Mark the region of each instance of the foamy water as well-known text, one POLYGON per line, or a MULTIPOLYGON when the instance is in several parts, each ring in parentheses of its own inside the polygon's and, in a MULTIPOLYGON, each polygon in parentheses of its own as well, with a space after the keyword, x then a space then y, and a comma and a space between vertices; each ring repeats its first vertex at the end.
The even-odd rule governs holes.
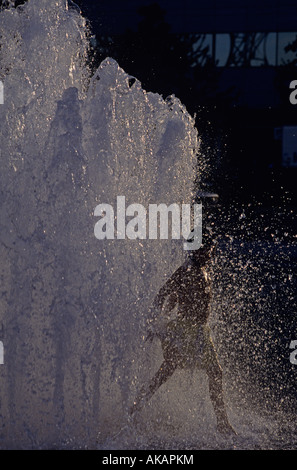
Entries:
MULTIPOLYGON (((253 395, 263 393, 262 385, 250 381, 245 368, 252 362, 251 331, 256 338, 258 355, 263 353, 263 330, 244 312, 251 299, 261 299, 243 273, 244 256, 223 244, 219 245, 214 275, 217 294, 211 321, 215 342, 223 365, 227 410, 239 436, 227 439, 217 433, 205 372, 177 371, 144 408, 137 421, 130 422, 127 411, 141 385, 155 373, 162 360, 162 352, 157 339, 150 344, 144 341, 150 305, 160 286, 185 259, 181 241, 139 240, 97 240, 94 235, 94 209, 99 202, 115 205, 117 196, 125 196, 127 204, 138 203, 146 207, 151 203, 191 203, 200 141, 194 121, 178 98, 173 96, 166 99, 143 89, 137 78, 133 79, 111 58, 105 59, 92 77, 87 64, 88 45, 85 20, 64 1, 30 0, 25 6, 0 12, 1 44, 0 77, 4 84, 4 104, 0 106, 1 178, 1 288, 0 305, 5 361, 0 366, 1 448, 91 448, 110 449, 145 448, 150 449, 283 448, 295 445, 295 431, 291 411, 279 408, 276 401, 270 410, 261 406, 253 395), (248 357, 233 361, 241 347, 246 348, 248 357)), ((204 169, 199 159, 198 175, 204 169)), ((274 399, 269 392, 268 401, 274 399)))

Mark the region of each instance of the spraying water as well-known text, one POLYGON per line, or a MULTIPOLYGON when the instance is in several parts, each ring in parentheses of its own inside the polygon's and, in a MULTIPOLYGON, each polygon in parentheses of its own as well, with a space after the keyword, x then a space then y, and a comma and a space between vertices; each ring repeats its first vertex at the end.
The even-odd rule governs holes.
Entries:
MULTIPOLYGON (((256 336, 253 344, 262 344, 261 333, 270 329, 255 324, 247 312, 246 298, 261 300, 257 287, 246 282, 253 277, 241 267, 258 268, 257 256, 253 262, 243 246, 223 242, 219 244, 214 273, 217 294, 212 319, 216 342, 224 366, 227 401, 231 418, 242 435, 236 441, 225 439, 216 432, 214 417, 207 392, 206 376, 179 370, 153 398, 142 414, 142 421, 127 427, 127 410, 139 388, 156 370, 162 360, 162 352, 157 340, 149 346, 144 340, 151 303, 161 285, 185 259, 181 240, 97 240, 94 235, 94 208, 101 203, 116 205, 117 196, 125 196, 127 204, 191 203, 193 196, 199 140, 194 120, 176 97, 163 98, 143 90, 138 80, 126 74, 112 58, 105 59, 93 76, 87 66, 88 48, 86 23, 82 16, 64 0, 29 0, 24 6, 0 11, 1 59, 0 78, 4 84, 5 99, 0 108, 1 173, 1 301, 0 308, 6 364, 1 365, 1 448, 241 448, 270 447, 273 437, 280 447, 279 429, 285 418, 259 416, 244 395, 247 373, 239 369, 239 363, 251 367, 247 357, 238 356, 238 345, 248 346, 246 328, 256 336), (235 371, 237 383, 233 388, 235 371)), ((294 430, 290 430, 289 443, 294 441, 294 430)), ((204 169, 201 161, 198 172, 204 169)))

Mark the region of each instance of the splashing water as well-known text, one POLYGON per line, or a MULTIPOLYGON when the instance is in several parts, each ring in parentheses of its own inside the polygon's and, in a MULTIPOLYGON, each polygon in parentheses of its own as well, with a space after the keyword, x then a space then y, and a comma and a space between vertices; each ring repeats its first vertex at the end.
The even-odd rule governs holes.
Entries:
POLYGON ((64 1, 30 0, 24 6, 0 11, 1 72, 5 95, 4 104, 0 106, 1 177, 1 315, 5 362, 0 372, 2 383, 0 394, 2 426, 0 436, 2 448, 199 448, 263 448, 291 446, 296 432, 287 425, 285 439, 279 437, 287 414, 277 407, 273 416, 259 414, 251 396, 262 387, 257 379, 269 351, 263 352, 261 347, 272 339, 263 314, 261 325, 249 312, 262 309, 263 293, 260 272, 253 283, 254 274, 261 264, 263 253, 251 254, 244 244, 219 244, 214 273, 216 294, 212 320, 215 340, 223 364, 228 411, 241 437, 226 440, 216 433, 214 416, 208 395, 206 375, 179 370, 155 395, 142 413, 142 422, 126 428, 126 412, 139 388, 157 369, 162 359, 161 348, 156 340, 150 346, 143 341, 151 303, 160 286, 184 260, 181 240, 97 240, 94 235, 94 209, 99 202, 115 206, 117 196, 125 196, 127 205, 137 202, 147 208, 150 203, 188 203, 192 200, 199 142, 193 119, 175 96, 166 99, 143 90, 138 80, 128 76, 112 58, 106 58, 92 77, 87 65, 88 45, 85 22, 81 15, 64 1), (251 374, 254 382, 246 389, 251 374))

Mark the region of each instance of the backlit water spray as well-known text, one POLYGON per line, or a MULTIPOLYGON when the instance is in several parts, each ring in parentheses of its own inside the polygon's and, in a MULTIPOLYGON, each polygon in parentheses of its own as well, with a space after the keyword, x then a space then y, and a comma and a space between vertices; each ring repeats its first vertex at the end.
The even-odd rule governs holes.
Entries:
MULTIPOLYGON (((211 322, 216 346, 222 362, 228 412, 239 436, 226 439, 217 433, 204 372, 178 371, 157 393, 143 410, 141 422, 128 424, 127 411, 139 389, 156 371, 162 360, 162 350, 157 340, 150 344, 144 341, 151 303, 159 288, 185 259, 182 240, 98 240, 94 235, 94 209, 100 202, 116 206, 117 196, 125 196, 127 204, 189 204, 193 199, 198 161, 198 181, 204 170, 203 160, 199 154, 199 140, 194 120, 175 96, 166 98, 143 90, 138 80, 126 74, 112 58, 105 59, 94 74, 88 69, 88 45, 86 23, 82 16, 64 0, 29 0, 25 5, 0 11, 0 78, 4 85, 4 104, 0 105, 1 179, 1 217, 0 221, 1 279, 0 309, 5 362, 1 367, 0 413, 1 417, 0 442, 1 448, 242 448, 291 446, 294 441, 294 431, 287 419, 291 412, 276 405, 272 415, 265 411, 264 403, 282 400, 271 393, 269 380, 263 384, 260 379, 271 358, 266 356, 270 345, 277 340, 269 325, 267 298, 272 302, 268 283, 263 286, 263 247, 255 248, 233 240, 225 233, 219 241, 213 268, 215 295, 211 322), (253 316, 262 311, 261 321, 253 316), (259 401, 253 398, 259 390, 259 401), (261 403, 262 415, 256 406, 261 403)), ((286 289, 292 280, 288 276, 286 289)))

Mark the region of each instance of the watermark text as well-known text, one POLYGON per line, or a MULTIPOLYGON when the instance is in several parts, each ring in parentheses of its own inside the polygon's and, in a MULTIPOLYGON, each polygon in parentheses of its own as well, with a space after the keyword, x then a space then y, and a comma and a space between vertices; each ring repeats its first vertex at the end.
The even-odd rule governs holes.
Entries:
POLYGON ((126 208, 125 196, 118 196, 116 210, 109 204, 100 204, 95 207, 94 216, 101 218, 96 222, 94 229, 95 236, 98 240, 111 239, 123 239, 127 238, 131 240, 139 239, 162 240, 168 240, 171 233, 171 239, 177 240, 183 237, 185 241, 183 245, 184 250, 195 250, 199 249, 202 243, 202 204, 183 204, 181 205, 174 203, 170 205, 162 204, 149 204, 148 210, 141 204, 131 204, 126 208))

